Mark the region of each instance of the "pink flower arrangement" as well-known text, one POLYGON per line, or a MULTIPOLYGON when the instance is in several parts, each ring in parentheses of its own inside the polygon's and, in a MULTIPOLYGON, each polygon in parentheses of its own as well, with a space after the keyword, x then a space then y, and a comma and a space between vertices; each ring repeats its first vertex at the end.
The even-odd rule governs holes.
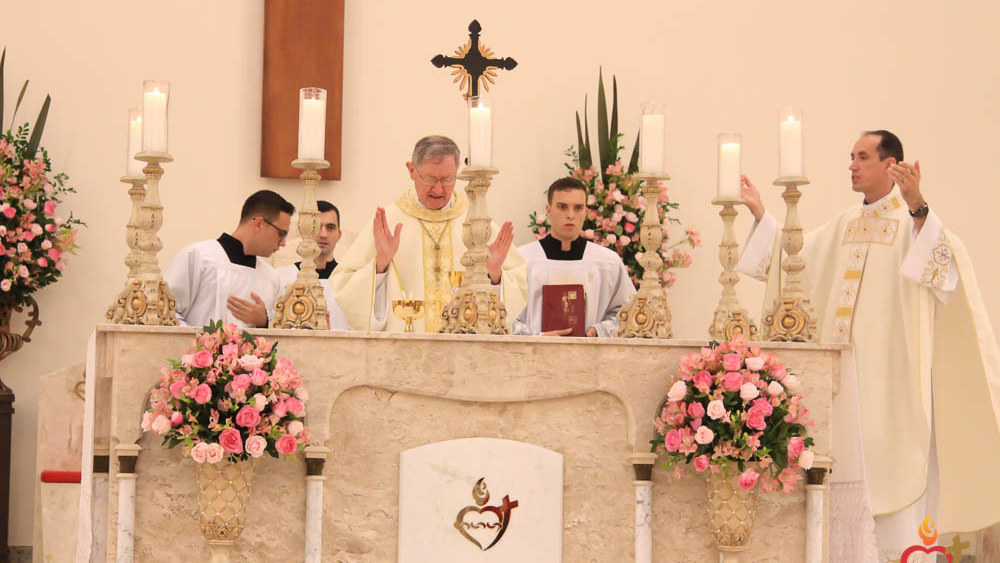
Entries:
POLYGON ((717 344, 681 358, 678 373, 667 380, 668 393, 662 410, 654 420, 657 438, 652 441, 653 451, 666 457, 665 465, 680 478, 684 466, 691 465, 697 473, 737 470, 739 487, 749 490, 759 486, 765 492, 776 490, 790 493, 801 478, 801 470, 811 468, 814 461, 813 438, 807 436, 807 428, 813 424, 799 394, 795 393, 798 383, 776 356, 764 352, 741 338, 726 343, 717 344))
POLYGON ((163 444, 170 448, 181 445, 196 463, 216 463, 226 458, 237 461, 260 457, 267 453, 273 457, 295 454, 311 441, 310 429, 303 423, 308 395, 292 362, 286 358, 277 358, 277 345, 241 331, 235 325, 212 322, 195 336, 192 349, 185 351, 180 360, 170 360, 170 366, 162 368, 161 381, 151 392, 150 405, 142 420, 142 429, 163 436, 163 444))
POLYGON ((68 219, 58 215, 56 207, 64 195, 76 191, 64 185, 68 177, 64 174, 51 174, 51 160, 44 148, 37 146, 38 140, 31 133, 31 127, 26 123, 15 130, 0 131, 0 300, 18 305, 28 305, 32 293, 58 280, 66 266, 66 257, 75 251, 77 231, 75 227, 84 224, 70 214, 68 219))

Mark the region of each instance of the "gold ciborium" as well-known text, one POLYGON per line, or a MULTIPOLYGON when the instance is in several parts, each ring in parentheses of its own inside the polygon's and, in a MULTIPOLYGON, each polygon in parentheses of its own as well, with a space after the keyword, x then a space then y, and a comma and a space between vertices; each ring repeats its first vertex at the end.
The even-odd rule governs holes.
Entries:
POLYGON ((449 271, 449 280, 453 291, 457 291, 461 289, 464 278, 465 271, 462 270, 449 271))
POLYGON ((423 317, 424 313, 424 301, 413 299, 397 299, 392 301, 393 312, 397 317, 405 322, 404 332, 414 332, 413 327, 413 321, 417 320, 423 317))

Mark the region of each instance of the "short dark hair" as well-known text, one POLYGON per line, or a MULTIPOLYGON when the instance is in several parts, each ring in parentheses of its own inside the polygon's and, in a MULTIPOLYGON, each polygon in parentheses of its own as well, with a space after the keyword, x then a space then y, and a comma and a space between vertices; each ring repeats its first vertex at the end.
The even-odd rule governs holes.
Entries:
POLYGON ((578 179, 570 177, 563 177, 552 183, 548 189, 547 196, 548 203, 551 204, 555 192, 563 191, 582 190, 586 195, 587 189, 584 183, 578 179))
POLYGON ((340 213, 338 208, 330 202, 325 200, 318 200, 317 203, 318 211, 321 213, 325 213, 331 211, 336 213, 338 225, 341 221, 340 213))
POLYGON ((244 203, 241 211, 240 224, 258 215, 269 221, 275 221, 281 212, 291 215, 295 213, 295 207, 276 192, 269 190, 260 190, 248 197, 244 203))
POLYGON ((903 148, 900 139, 894 134, 886 130, 873 130, 871 131, 865 131, 863 135, 871 135, 878 136, 880 140, 877 147, 877 151, 880 160, 884 160, 889 157, 895 158, 898 163, 904 161, 904 157, 903 148))

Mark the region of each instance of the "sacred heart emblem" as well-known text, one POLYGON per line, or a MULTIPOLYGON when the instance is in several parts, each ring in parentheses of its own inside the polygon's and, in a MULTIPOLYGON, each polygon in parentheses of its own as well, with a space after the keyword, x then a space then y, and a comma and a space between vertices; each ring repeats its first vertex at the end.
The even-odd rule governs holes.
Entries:
POLYGON ((938 553, 945 554, 948 563, 952 563, 953 557, 951 553, 946 553, 946 549, 942 546, 926 547, 919 545, 912 545, 904 551, 901 556, 900 563, 908 563, 910 556, 915 553, 919 552, 927 554, 938 553))
POLYGON ((506 494, 501 504, 496 506, 486 506, 490 496, 484 477, 480 478, 473 487, 472 494, 475 504, 461 509, 457 514, 454 526, 463 537, 484 551, 489 549, 498 543, 508 528, 512 510, 518 506, 518 501, 511 501, 506 494))

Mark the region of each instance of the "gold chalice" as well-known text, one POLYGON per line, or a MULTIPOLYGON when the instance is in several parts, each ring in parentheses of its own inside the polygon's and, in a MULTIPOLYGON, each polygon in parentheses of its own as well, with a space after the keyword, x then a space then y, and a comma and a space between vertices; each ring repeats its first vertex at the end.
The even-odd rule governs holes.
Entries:
POLYGON ((449 271, 449 278, 450 284, 454 292, 461 289, 464 278, 464 270, 449 271))
POLYGON ((392 301, 393 312, 397 317, 405 322, 404 332, 414 332, 413 327, 413 321, 417 320, 423 317, 424 313, 424 301, 413 299, 397 299, 392 301))

